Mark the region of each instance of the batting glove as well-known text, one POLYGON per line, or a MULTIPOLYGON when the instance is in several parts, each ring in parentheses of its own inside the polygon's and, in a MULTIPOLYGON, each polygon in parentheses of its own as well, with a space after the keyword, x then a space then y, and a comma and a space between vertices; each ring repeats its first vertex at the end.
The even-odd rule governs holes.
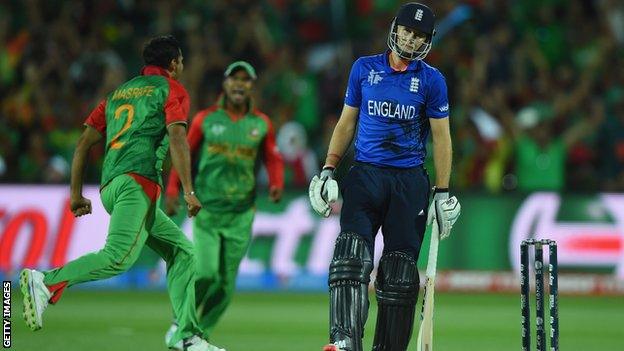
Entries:
POLYGON ((428 215, 427 224, 430 225, 436 220, 439 228, 439 235, 441 240, 446 239, 450 234, 452 228, 459 216, 461 211, 461 207, 458 199, 454 196, 449 199, 449 194, 448 189, 434 189, 434 194, 433 199, 428 210, 428 215))
POLYGON ((331 212, 331 204, 337 200, 339 191, 337 182, 334 179, 334 167, 325 167, 320 174, 320 176, 314 176, 310 183, 309 190, 309 198, 312 208, 321 216, 328 217, 331 212))

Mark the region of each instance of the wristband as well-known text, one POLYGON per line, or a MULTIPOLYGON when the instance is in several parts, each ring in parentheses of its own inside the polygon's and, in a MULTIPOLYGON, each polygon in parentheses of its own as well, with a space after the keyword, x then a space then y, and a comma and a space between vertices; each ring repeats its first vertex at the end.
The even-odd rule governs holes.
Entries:
POLYGON ((449 188, 439 188, 434 186, 434 194, 439 193, 447 193, 449 192, 449 188))

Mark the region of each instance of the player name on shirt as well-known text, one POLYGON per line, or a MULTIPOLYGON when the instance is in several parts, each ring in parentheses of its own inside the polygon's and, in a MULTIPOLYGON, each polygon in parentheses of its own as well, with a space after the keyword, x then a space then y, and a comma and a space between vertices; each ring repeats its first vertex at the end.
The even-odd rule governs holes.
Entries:
POLYGON ((130 99, 142 97, 147 96, 147 97, 151 96, 156 86, 144 86, 142 87, 131 88, 121 89, 115 90, 112 97, 112 100, 125 99, 130 99))
POLYGON ((416 107, 412 105, 407 105, 393 102, 389 101, 383 101, 367 100, 368 114, 370 116, 376 116, 399 119, 404 120, 411 120, 418 116, 416 112, 416 107))

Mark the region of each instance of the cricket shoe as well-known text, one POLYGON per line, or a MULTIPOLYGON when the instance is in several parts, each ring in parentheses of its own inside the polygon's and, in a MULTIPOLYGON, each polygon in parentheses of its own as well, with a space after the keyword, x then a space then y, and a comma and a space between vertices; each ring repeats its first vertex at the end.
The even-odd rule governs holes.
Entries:
POLYGON ((209 343, 204 339, 200 338, 200 337, 195 335, 191 337, 184 340, 184 350, 187 351, 227 351, 217 347, 209 343))
POLYGON ((175 345, 169 346, 170 342, 178 328, 178 323, 174 320, 170 327, 167 331, 165 335, 165 342, 167 346, 168 346, 170 350, 179 351, 183 351, 184 345, 183 347, 183 342, 182 340, 178 341, 175 345))
POLYGON ((338 345, 334 344, 329 344, 323 347, 323 351, 346 351, 338 347, 338 345))
POLYGON ((23 315, 25 321, 29 328, 34 331, 41 329, 43 321, 42 316, 45 309, 47 308, 51 293, 43 282, 44 274, 38 271, 29 269, 23 269, 20 273, 20 289, 23 295, 23 306, 24 310, 23 315))

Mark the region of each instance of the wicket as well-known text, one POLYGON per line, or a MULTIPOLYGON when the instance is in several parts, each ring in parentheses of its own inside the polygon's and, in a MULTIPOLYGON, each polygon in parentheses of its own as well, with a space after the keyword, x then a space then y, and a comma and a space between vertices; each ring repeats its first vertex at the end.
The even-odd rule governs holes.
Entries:
POLYGON ((530 295, 529 258, 529 245, 534 247, 535 292, 536 308, 536 341, 537 351, 546 351, 546 345, 544 299, 544 278, 543 255, 543 246, 547 245, 549 249, 549 310, 550 340, 550 351, 558 351, 559 326, 558 313, 558 276, 557 253, 557 245, 555 241, 547 239, 539 240, 530 239, 522 241, 520 246, 521 272, 520 283, 521 287, 522 339, 522 351, 531 351, 530 308, 529 301, 530 295))

